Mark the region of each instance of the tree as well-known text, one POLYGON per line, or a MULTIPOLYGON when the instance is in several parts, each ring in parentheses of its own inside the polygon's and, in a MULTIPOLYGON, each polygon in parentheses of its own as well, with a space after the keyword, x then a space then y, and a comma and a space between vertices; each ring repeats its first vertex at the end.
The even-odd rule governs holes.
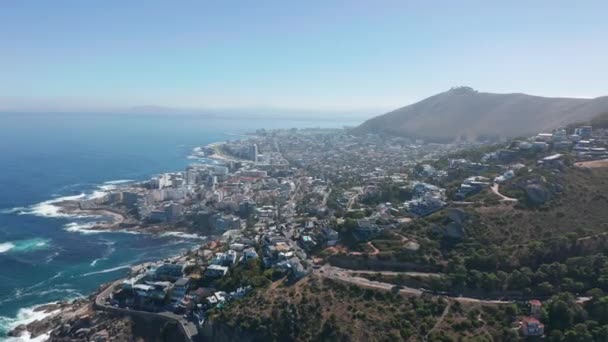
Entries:
POLYGON ((593 342, 593 337, 587 328, 586 324, 577 324, 574 328, 567 331, 565 335, 565 342, 593 342))
POLYGON ((565 330, 571 327, 574 321, 576 304, 574 298, 569 294, 560 294, 560 295, 552 297, 547 310, 549 322, 550 326, 555 329, 565 330))
POLYGON ((601 324, 608 324, 608 295, 598 299, 594 299, 590 305, 589 311, 590 315, 593 319, 597 321, 601 324))

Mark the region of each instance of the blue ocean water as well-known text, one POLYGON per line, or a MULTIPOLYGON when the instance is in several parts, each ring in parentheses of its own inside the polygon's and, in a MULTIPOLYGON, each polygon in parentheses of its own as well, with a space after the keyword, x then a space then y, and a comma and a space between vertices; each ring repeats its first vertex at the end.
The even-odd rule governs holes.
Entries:
POLYGON ((39 317, 30 309, 37 305, 90 294, 102 283, 118 278, 127 273, 129 265, 175 255, 195 245, 199 240, 173 236, 159 237, 142 234, 114 233, 90 233, 78 228, 92 219, 59 216, 52 205, 52 201, 62 197, 88 195, 126 180, 142 180, 161 172, 181 170, 192 161, 187 158, 194 147, 234 138, 234 134, 250 132, 258 128, 327 127, 339 127, 358 123, 317 119, 298 121, 284 119, 227 119, 180 115, 59 114, 55 113, 22 114, 0 113, 0 340, 9 328, 39 317))

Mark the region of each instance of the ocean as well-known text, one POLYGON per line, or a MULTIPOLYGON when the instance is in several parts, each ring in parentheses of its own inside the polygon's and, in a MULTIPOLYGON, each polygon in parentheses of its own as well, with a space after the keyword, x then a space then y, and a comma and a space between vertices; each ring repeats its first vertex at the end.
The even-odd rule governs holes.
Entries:
POLYGON ((42 304, 85 296, 96 290, 100 284, 119 278, 127 273, 130 265, 176 255, 200 243, 200 238, 176 234, 161 236, 143 234, 94 232, 83 229, 100 218, 67 216, 59 213, 52 203, 67 197, 91 197, 125 182, 143 180, 161 172, 183 170, 192 160, 188 158, 193 148, 217 141, 225 141, 259 128, 273 128, 340 127, 359 123, 324 119, 293 120, 272 118, 226 119, 191 115, 40 113, 0 113, 0 340, 17 340, 6 338, 6 332, 19 324, 30 322, 42 316, 32 308, 42 304))

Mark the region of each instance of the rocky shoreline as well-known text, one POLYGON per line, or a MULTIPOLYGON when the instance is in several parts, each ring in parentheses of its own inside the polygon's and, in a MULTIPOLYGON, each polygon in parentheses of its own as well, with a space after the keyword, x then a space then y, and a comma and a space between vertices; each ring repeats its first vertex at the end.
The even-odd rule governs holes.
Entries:
POLYGON ((103 217, 104 219, 87 225, 83 225, 77 230, 88 231, 99 231, 118 232, 159 235, 170 233, 178 233, 189 234, 191 233, 174 224, 145 224, 127 214, 111 208, 95 208, 81 209, 78 201, 67 200, 53 204, 60 208, 59 213, 77 217, 103 217))
MULTIPOLYGON (((22 337, 26 336, 33 339, 47 334, 47 339, 53 341, 62 340, 55 338, 69 336, 78 336, 91 335, 91 340, 98 341, 100 336, 121 336, 121 332, 117 331, 116 326, 111 327, 106 317, 100 317, 98 313, 93 310, 93 305, 94 299, 98 292, 87 297, 73 300, 47 304, 39 306, 34 309, 35 312, 46 314, 46 316, 42 319, 17 326, 7 334, 11 337, 22 337), (119 335, 110 335, 107 330, 111 328, 119 335)), ((104 288, 109 284, 105 284, 99 288, 104 288)))
MULTIPOLYGON (((150 340, 165 328, 160 326, 155 322, 138 321, 128 316, 122 316, 94 310, 93 305, 95 294, 83 299, 78 299, 71 302, 62 302, 54 304, 42 305, 34 310, 50 314, 43 319, 35 321, 25 325, 20 325, 8 333, 10 337, 26 337, 32 339, 43 337, 46 341, 61 342, 94 341, 98 342, 113 341, 143 341, 150 340)), ((177 340, 181 338, 178 331, 169 331, 177 340)))

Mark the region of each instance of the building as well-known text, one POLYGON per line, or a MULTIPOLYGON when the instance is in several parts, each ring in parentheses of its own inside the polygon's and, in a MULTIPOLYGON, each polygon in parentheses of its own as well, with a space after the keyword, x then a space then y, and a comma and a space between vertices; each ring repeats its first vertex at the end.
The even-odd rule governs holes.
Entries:
POLYGON ((339 239, 339 233, 334 230, 328 227, 324 227, 322 228, 322 232, 325 242, 326 246, 335 246, 339 239))
POLYGON ((173 287, 171 293, 172 297, 180 299, 184 297, 188 290, 190 286, 190 278, 179 278, 173 285, 173 287))
POLYGON ((574 133, 574 134, 579 136, 583 139, 589 139, 592 135, 592 126, 583 126, 575 128, 574 133))
POLYGON ((420 217, 426 216, 443 208, 447 204, 442 200, 429 194, 423 197, 415 199, 405 202, 405 206, 408 211, 413 214, 420 217))
POLYGON ((557 153, 559 154, 554 154, 550 156, 548 156, 538 161, 538 164, 543 166, 544 167, 555 168, 560 169, 564 167, 564 156, 565 155, 557 153))
POLYGON ((213 278, 218 278, 222 277, 226 275, 228 271, 228 267, 213 264, 208 266, 205 272, 205 276, 213 278))
POLYGON ((534 299, 536 300, 530 300, 529 302, 530 308, 530 312, 531 316, 536 318, 540 318, 542 311, 542 303, 538 300, 534 299))
POLYGON ((160 266, 154 271, 154 276, 156 279, 165 280, 175 281, 178 279, 183 277, 183 272, 184 264, 177 264, 165 263, 160 266))
POLYGON ((258 258, 258 255, 254 248, 250 247, 252 248, 248 248, 243 251, 243 255, 242 258, 243 262, 245 262, 249 260, 256 259, 258 258))
POLYGON ((302 235, 300 239, 300 244, 304 250, 309 251, 313 249, 317 244, 310 235, 302 235))
POLYGON ((223 215, 219 213, 210 217, 210 226, 217 231, 224 232, 228 230, 237 230, 241 228, 241 221, 239 217, 232 215, 223 215))
POLYGON ((257 144, 253 144, 251 147, 250 155, 250 159, 254 162, 257 163, 258 161, 258 146, 257 144))
POLYGON ((553 134, 551 133, 539 133, 535 138, 536 141, 548 142, 552 141, 553 137, 553 134))
POLYGON ((379 226, 373 222, 369 220, 363 219, 359 219, 357 222, 357 226, 354 228, 353 233, 354 238, 359 241, 363 241, 368 240, 378 235, 381 230, 379 226))
POLYGON ((473 176, 465 179, 458 190, 454 195, 456 200, 462 200, 468 196, 475 194, 481 191, 481 190, 490 186, 490 179, 485 177, 479 176, 473 176))
POLYGON ((126 191, 122 193, 122 202, 126 207, 131 209, 135 207, 140 197, 138 193, 126 191))
POLYGON ((233 250, 228 250, 227 252, 223 253, 217 253, 212 261, 212 264, 226 266, 230 266, 235 264, 237 259, 237 252, 233 250))
POLYGON ((520 330, 523 336, 542 336, 544 333, 544 326, 537 318, 531 317, 524 317, 522 320, 520 330))

